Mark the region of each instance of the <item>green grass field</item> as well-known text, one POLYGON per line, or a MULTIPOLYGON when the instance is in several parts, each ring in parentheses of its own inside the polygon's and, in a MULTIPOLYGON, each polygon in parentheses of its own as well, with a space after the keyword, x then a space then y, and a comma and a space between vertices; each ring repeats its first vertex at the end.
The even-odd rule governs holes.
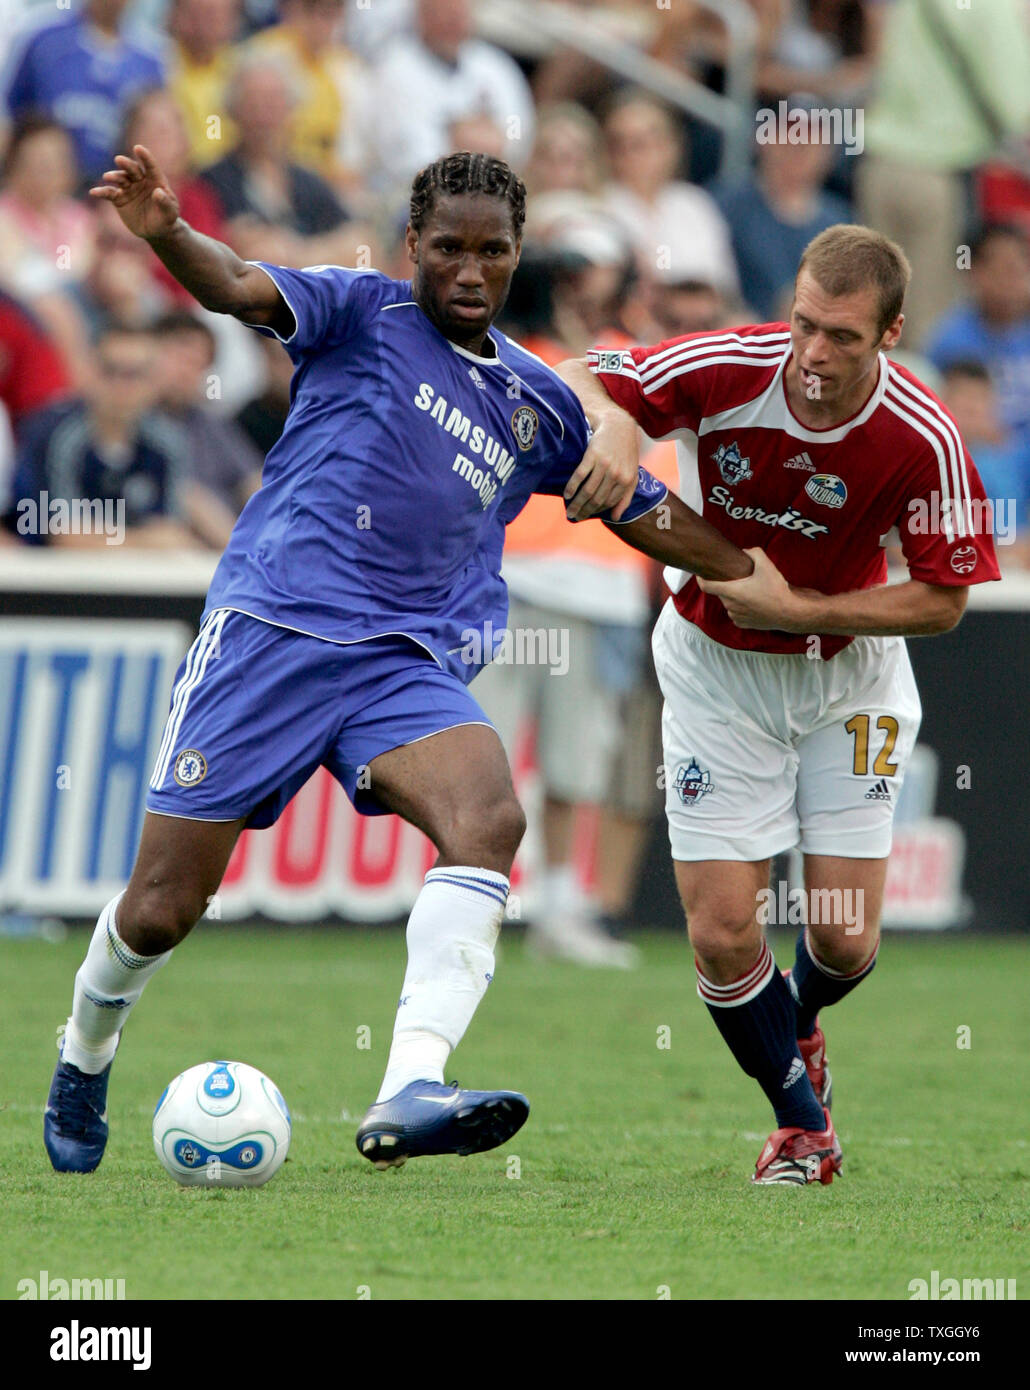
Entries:
MULTIPOLYGON (((355 1151, 355 1126, 379 1087, 403 968, 403 938, 397 930, 248 932, 233 928, 199 930, 152 985, 128 1026, 110 1092, 111 1141, 101 1170, 85 1177, 52 1174, 41 1141, 41 1112, 55 1056, 54 1029, 63 1019, 87 936, 79 931, 60 945, 0 939, 0 1225, 0 1298, 11 1299, 23 1277, 124 1277, 130 1298, 357 1298, 366 1289, 373 1299, 555 1299, 756 1298, 907 1299, 910 1279, 940 1277, 1017 1278, 1020 1297, 1029 1291, 1027 1236, 1030 1163, 1025 1125, 1026 975, 1030 944, 1012 939, 891 938, 871 981, 823 1019, 835 1081, 835 1116, 844 1151, 844 1175, 827 1188, 754 1190, 747 1179, 771 1124, 763 1096, 737 1069, 696 995, 687 945, 674 937, 648 936, 643 967, 629 975, 532 962, 514 935, 501 954, 496 981, 448 1072, 467 1086, 524 1089, 534 1106, 528 1124, 506 1148, 471 1158, 414 1159, 402 1169, 378 1173, 355 1151), (291 1159, 267 1187, 254 1191, 180 1190, 155 1161, 150 1132, 152 1109, 166 1082, 186 1066, 215 1056, 243 1059, 270 1073, 295 1114, 291 1159), (371 1028, 371 1050, 356 1046, 361 1027, 371 1028), (671 1029, 668 1049, 657 1047, 661 1027, 671 1029), (969 1048, 957 1047, 962 1026, 971 1029, 969 1048)), ((782 936, 775 942, 782 965, 793 949, 782 936)))

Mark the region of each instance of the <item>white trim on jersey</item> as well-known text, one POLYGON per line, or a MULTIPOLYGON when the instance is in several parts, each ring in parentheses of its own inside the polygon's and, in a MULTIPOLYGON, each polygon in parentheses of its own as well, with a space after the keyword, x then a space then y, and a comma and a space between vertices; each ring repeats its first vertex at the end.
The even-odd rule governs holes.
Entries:
POLYGON ((703 368, 726 364, 761 367, 775 365, 781 358, 785 363, 790 351, 789 334, 780 336, 779 341, 765 346, 748 347, 740 340, 721 343, 715 348, 708 341, 698 344, 682 344, 675 355, 664 362, 645 366, 640 375, 643 393, 650 396, 681 375, 703 368))
MULTIPOLYGON (((494 345, 496 356, 492 358, 486 358, 476 354, 445 338, 448 345, 456 354, 483 366, 501 366, 535 397, 538 401, 554 418, 558 426, 561 439, 565 439, 565 423, 561 416, 539 392, 535 390, 501 354, 501 345, 488 329, 486 336, 494 345)), ((506 337, 504 345, 514 347, 537 362, 559 381, 561 380, 557 373, 543 360, 506 337)), ((383 310, 404 307, 414 307, 424 314, 420 306, 414 301, 405 301, 401 303, 383 306, 383 310)))
POLYGON ((295 325, 293 333, 287 338, 282 337, 275 328, 270 325, 264 325, 245 323, 245 325, 265 335, 271 335, 284 346, 290 344, 297 336, 300 330, 300 318, 293 304, 276 278, 267 266, 256 261, 248 261, 247 264, 264 272, 270 279, 293 316, 295 325))
POLYGON ((678 343, 650 355, 638 364, 641 381, 651 383, 655 377, 672 364, 707 357, 715 361, 720 353, 739 350, 756 358, 776 358, 790 342, 790 332, 780 331, 774 334, 754 335, 746 338, 735 332, 711 334, 702 339, 678 343))
POLYGON ((185 671, 173 694, 172 704, 155 767, 149 786, 154 791, 160 790, 186 710, 191 692, 202 680, 210 657, 218 648, 221 629, 231 609, 217 609, 208 617, 190 650, 185 671))
POLYGON ((894 395, 887 394, 884 401, 885 407, 927 440, 937 457, 941 491, 941 515, 945 538, 949 544, 954 542, 956 538, 955 530, 952 520, 951 496, 948 480, 948 466, 940 440, 912 414, 902 406, 894 395))
MULTIPOLYGON (((554 418, 558 423, 561 439, 565 440, 565 425, 561 416, 547 400, 527 382, 511 364, 499 355, 498 360, 520 384, 536 398, 540 403, 554 418)), ((557 379, 561 380, 553 370, 548 368, 557 379)))
POLYGON ((970 491, 963 444, 957 428, 933 398, 896 373, 891 372, 886 402, 892 410, 931 442, 937 456, 941 479, 942 509, 946 536, 950 543, 955 537, 952 516, 958 519, 958 534, 963 537, 973 532, 970 491), (941 436, 947 451, 947 463, 940 447, 940 440, 917 422, 912 412, 920 417, 941 436), (948 479, 949 471, 951 479, 950 490, 948 479))
POLYGON ((878 365, 879 374, 876 386, 860 412, 851 419, 832 429, 809 429, 799 422, 790 410, 783 385, 783 376, 790 356, 785 358, 765 389, 759 394, 715 415, 703 417, 699 425, 699 439, 716 429, 735 429, 758 428, 774 430, 801 441, 819 444, 833 444, 842 441, 852 430, 866 423, 883 401, 888 377, 887 359, 880 353, 878 365))

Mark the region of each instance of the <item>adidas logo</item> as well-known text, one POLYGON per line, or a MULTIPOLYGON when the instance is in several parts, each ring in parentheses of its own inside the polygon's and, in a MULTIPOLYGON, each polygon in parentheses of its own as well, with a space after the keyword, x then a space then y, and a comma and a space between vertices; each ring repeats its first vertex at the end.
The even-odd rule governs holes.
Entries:
POLYGON ((885 779, 882 779, 865 794, 865 799, 869 800, 890 801, 891 797, 890 790, 885 779))
POLYGON ((799 1058, 795 1057, 792 1061, 783 1085, 784 1090, 788 1089, 794 1085, 805 1073, 805 1067, 803 1061, 799 1058))
POLYGON ((796 469, 814 472, 816 467, 808 453, 804 451, 783 462, 783 467, 790 469, 796 469))
POLYGON ((469 368, 469 375, 472 380, 478 389, 483 390, 487 390, 487 384, 475 366, 469 368))

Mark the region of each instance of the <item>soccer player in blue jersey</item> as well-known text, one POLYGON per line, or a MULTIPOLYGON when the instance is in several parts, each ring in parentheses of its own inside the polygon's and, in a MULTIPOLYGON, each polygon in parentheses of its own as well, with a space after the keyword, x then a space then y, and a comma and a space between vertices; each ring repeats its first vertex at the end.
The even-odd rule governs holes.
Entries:
MULTIPOLYGON (((112 156, 122 115, 129 102, 143 90, 163 87, 166 79, 159 38, 132 21, 127 0, 86 0, 73 8, 64 0, 55 6, 17 7, 27 15, 15 34, 5 33, 4 104, 11 120, 32 115, 47 115, 69 131, 82 179, 97 178, 112 156)), ((9 21, 13 26, 15 10, 11 8, 9 21)))
POLYGON ((512 862, 525 826, 500 740, 466 686, 492 652, 469 634, 504 633, 507 594, 499 573, 505 527, 535 491, 565 495, 570 518, 600 514, 628 543, 661 560, 717 580, 748 575, 751 560, 648 475, 611 464, 582 466, 589 430, 574 393, 543 363, 492 328, 518 262, 526 189, 504 163, 484 155, 452 154, 420 172, 413 185, 406 249, 415 269, 411 282, 329 265, 297 270, 240 260, 228 247, 194 232, 178 215, 177 199, 147 150, 137 145, 96 189, 200 302, 282 340, 295 363, 289 418, 214 575, 199 633, 178 674, 148 799, 138 856, 128 887, 103 910, 81 969, 46 1110, 45 1143, 55 1169, 83 1172, 98 1166, 106 1143, 106 1085, 122 1026, 145 986, 203 914, 244 826, 269 826, 319 765, 328 767, 363 814, 395 812, 424 831, 440 852, 408 919, 406 969, 384 1084, 357 1133, 358 1150, 380 1167, 420 1154, 480 1152, 505 1142, 527 1118, 528 1102, 519 1093, 456 1090, 443 1085, 445 1061, 462 1037, 491 979, 512 862))

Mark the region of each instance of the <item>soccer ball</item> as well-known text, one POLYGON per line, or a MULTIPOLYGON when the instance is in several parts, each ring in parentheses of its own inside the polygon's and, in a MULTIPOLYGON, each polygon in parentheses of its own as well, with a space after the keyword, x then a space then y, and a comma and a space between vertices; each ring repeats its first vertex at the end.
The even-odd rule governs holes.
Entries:
POLYGON ((237 1187, 259 1187, 276 1173, 287 1156, 291 1135, 290 1113, 278 1089, 267 1076, 247 1064, 231 1061, 212 1061, 193 1066, 174 1078, 160 1098, 154 1113, 153 1136, 155 1151, 165 1170, 182 1185, 237 1187))

